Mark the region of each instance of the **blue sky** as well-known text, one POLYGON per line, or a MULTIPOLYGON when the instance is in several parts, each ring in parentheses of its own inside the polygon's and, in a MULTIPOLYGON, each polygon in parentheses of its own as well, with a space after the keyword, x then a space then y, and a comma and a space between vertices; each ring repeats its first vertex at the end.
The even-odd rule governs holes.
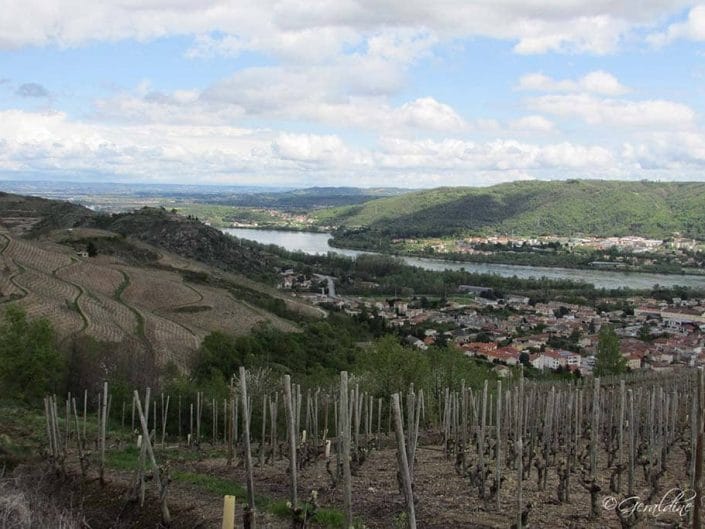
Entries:
POLYGON ((427 187, 441 185, 486 185, 519 179, 596 178, 623 179, 702 180, 705 157, 705 5, 674 0, 478 0, 399 1, 327 0, 311 3, 286 0, 249 1, 125 0, 91 3, 82 1, 8 0, 0 32, 0 179, 80 180, 271 185, 341 185, 427 187))

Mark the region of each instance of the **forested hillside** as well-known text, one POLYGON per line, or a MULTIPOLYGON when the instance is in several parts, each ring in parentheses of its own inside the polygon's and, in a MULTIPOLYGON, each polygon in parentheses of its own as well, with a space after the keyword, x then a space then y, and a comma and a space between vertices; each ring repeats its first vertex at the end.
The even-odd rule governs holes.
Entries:
POLYGON ((338 241, 385 237, 414 237, 454 235, 470 233, 513 233, 519 235, 537 235, 548 234, 569 236, 581 234, 603 236, 638 235, 659 238, 669 237, 677 232, 698 238, 705 238, 705 183, 674 183, 574 180, 557 182, 516 182, 485 188, 440 188, 370 201, 362 205, 326 210, 318 213, 318 221, 344 227, 337 235, 338 241))

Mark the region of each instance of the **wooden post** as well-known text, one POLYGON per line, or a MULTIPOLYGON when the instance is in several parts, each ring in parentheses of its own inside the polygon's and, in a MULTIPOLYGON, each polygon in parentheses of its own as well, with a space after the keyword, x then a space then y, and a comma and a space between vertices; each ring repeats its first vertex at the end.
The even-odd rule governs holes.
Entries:
POLYGON ((693 529, 700 529, 702 526, 702 507, 701 502, 702 498, 703 486, 702 480, 703 466, 704 435, 703 426, 704 426, 703 417, 703 405, 705 401, 705 372, 701 367, 698 371, 697 386, 697 392, 696 397, 698 402, 697 419, 697 437, 695 461, 694 491, 695 497, 693 512, 693 529))
POLYGON ((141 406, 138 393, 136 389, 134 394, 137 401, 137 407, 143 434, 143 446, 145 446, 152 466, 154 479, 158 486, 160 497, 160 504, 162 515, 162 520, 165 525, 171 524, 171 518, 166 499, 166 492, 168 483, 163 483, 160 469, 157 464, 152 447, 149 431, 146 419, 141 406))
POLYGON ((597 475, 597 451, 598 439, 599 419, 600 387, 600 378, 596 377, 594 380, 592 406, 592 422, 590 434, 590 474, 592 479, 596 479, 597 475))
POLYGON ((54 458, 54 464, 56 461, 56 451, 54 442, 53 438, 53 434, 51 414, 50 407, 50 400, 47 396, 44 399, 44 406, 45 410, 46 422, 47 437, 50 455, 54 458))
POLYGON ((250 416, 248 408, 249 407, 246 378, 246 372, 245 368, 241 366, 239 372, 240 383, 243 411, 244 444, 246 465, 247 479, 248 513, 245 514, 251 521, 250 529, 256 529, 253 468, 250 445, 250 416))
MULTIPOLYGON (((353 527, 352 508, 352 481, 350 465, 350 446, 351 442, 350 419, 348 401, 348 373, 344 370, 340 375, 340 410, 338 414, 339 423, 337 427, 338 431, 338 436, 342 438, 340 460, 341 458, 344 486, 343 492, 345 521, 344 529, 350 529, 353 527)), ((404 451, 403 444, 401 450, 404 451)))
POLYGON ((83 414, 83 434, 84 444, 86 441, 86 437, 87 417, 87 406, 88 394, 88 390, 84 390, 83 414))
POLYGON ((485 379, 483 390, 480 424, 480 435, 478 445, 479 457, 480 479, 481 492, 480 497, 484 499, 485 493, 485 444, 486 422, 487 408, 488 386, 488 381, 485 379))
POLYGON ((399 468, 407 507, 408 525, 409 529, 416 529, 416 521, 415 514, 414 497, 405 444, 404 432, 399 399, 399 394, 396 393, 392 395, 393 412, 397 445, 397 455, 399 468))
POLYGON ((495 479, 496 495, 497 509, 501 510, 501 499, 500 495, 501 487, 501 471, 502 465, 501 460, 502 438, 501 432, 502 400, 502 381, 498 379, 497 386, 496 411, 496 462, 495 479))
POLYGON ((523 513, 523 412, 524 386, 523 365, 520 372, 519 391, 517 400, 518 404, 517 411, 517 445, 518 457, 517 474, 518 472, 517 481, 518 485, 517 492, 517 529, 522 529, 523 525, 522 515, 523 513))
POLYGON ((276 393, 274 399, 270 398, 269 402, 270 412, 270 451, 271 463, 274 464, 277 440, 277 419, 278 409, 277 411, 278 403, 278 393, 276 393))
POLYGON ((379 444, 379 439, 381 436, 381 426, 382 404, 382 398, 378 399, 377 429, 377 433, 378 441, 377 441, 379 444))
MULTIPOLYGON (((165 445, 166 433, 167 420, 168 416, 168 410, 170 401, 170 397, 171 396, 167 395, 166 402, 163 406, 162 410, 161 443, 162 447, 166 446, 165 445)), ((162 403, 163 401, 163 393, 162 395, 162 403)))
POLYGON ((618 427, 618 465, 619 471, 617 475, 617 494, 621 493, 622 483, 622 476, 624 464, 623 452, 624 438, 624 428, 623 430, 625 415, 625 401, 626 397, 625 380, 621 378, 620 383, 620 401, 618 427))
POLYGON ((298 508, 297 487, 297 435, 294 402, 290 375, 284 375, 283 383, 284 387, 284 402, 288 427, 290 476, 291 480, 290 485, 290 499, 293 512, 298 508))
POLYGON ((230 390, 229 388, 230 400, 230 408, 228 434, 228 453, 227 466, 232 466, 234 459, 234 415, 236 403, 235 392, 234 385, 231 377, 230 390))
POLYGON ((76 434, 77 447, 82 475, 85 480, 86 474, 86 462, 84 456, 83 449, 83 445, 80 433, 79 421, 75 398, 72 401, 73 412, 74 416, 77 435, 76 434))
POLYGON ((235 529, 235 496, 227 495, 224 498, 224 504, 222 525, 222 529, 235 529))
POLYGON ((103 394, 103 402, 101 422, 100 441, 100 481, 101 485, 105 484, 104 474, 105 460, 106 427, 107 417, 108 388, 108 383, 104 381, 103 394))
POLYGON ((635 430, 634 399, 633 389, 628 389, 629 409, 629 439, 628 484, 628 495, 633 497, 634 491, 634 477, 635 455, 635 430))
MULTIPOLYGON (((145 472, 146 446, 145 437, 149 440, 149 433, 147 430, 146 435, 143 431, 142 439, 140 446, 140 452, 138 461, 139 467, 139 489, 140 507, 144 506, 146 490, 145 481, 145 472)), ((149 423, 150 398, 151 394, 151 389, 147 386, 145 393, 145 403, 144 407, 145 419, 145 424, 149 423)), ((138 393, 135 390, 135 402, 139 399, 138 393)), ((141 403, 136 402, 137 410, 141 409, 141 403)))
POLYGON ((462 475, 466 477, 467 466, 468 436, 468 394, 464 379, 461 379, 461 386, 460 410, 461 416, 461 430, 460 440, 461 444, 460 453, 462 460, 462 475))
POLYGON ((267 412, 269 405, 269 395, 265 393, 263 400, 262 413, 261 432, 261 436, 259 456, 259 466, 264 467, 265 458, 266 436, 267 412))
POLYGON ((190 442, 193 438, 194 430, 193 432, 193 428, 194 408, 193 403, 190 403, 190 412, 189 419, 190 417, 189 424, 189 444, 190 446, 190 442))
POLYGON ((201 419, 202 401, 201 392, 197 392, 196 413, 196 439, 197 443, 200 443, 200 433, 201 419))

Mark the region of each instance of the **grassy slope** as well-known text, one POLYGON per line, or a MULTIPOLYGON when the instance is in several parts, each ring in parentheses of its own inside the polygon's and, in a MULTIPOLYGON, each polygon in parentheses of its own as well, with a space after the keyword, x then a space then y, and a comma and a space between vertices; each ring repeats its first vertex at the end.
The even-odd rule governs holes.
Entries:
POLYGON ((524 234, 572 234, 616 235, 635 234, 654 237, 666 237, 677 231, 705 238, 705 183, 672 183, 593 181, 559 182, 517 182, 485 188, 440 188, 371 201, 363 205, 323 211, 318 214, 319 221, 349 227, 366 226, 383 236, 437 236, 473 232, 485 233, 492 232, 524 234))

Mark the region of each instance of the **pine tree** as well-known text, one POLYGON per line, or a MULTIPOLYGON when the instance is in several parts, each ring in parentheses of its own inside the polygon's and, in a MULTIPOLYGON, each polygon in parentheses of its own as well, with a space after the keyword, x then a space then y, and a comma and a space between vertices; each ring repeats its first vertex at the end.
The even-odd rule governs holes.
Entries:
POLYGON ((612 375, 626 372, 627 368, 626 360, 622 355, 619 348, 619 340, 613 328, 609 325, 605 325, 600 329, 599 336, 594 374, 599 377, 607 375, 612 375))

